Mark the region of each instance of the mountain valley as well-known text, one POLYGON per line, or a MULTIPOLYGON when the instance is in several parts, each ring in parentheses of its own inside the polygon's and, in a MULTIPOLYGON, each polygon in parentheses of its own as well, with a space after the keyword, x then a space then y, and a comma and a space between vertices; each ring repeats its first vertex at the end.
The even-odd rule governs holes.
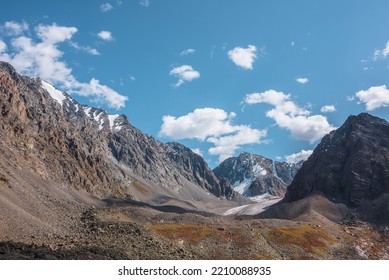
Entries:
POLYGON ((0 62, 0 137, 0 259, 389 259, 389 124, 384 120, 365 114, 350 116, 343 126, 324 137, 307 161, 294 164, 273 161, 258 155, 244 153, 226 160, 213 170, 203 158, 179 143, 163 143, 135 128, 126 115, 110 115, 104 110, 83 105, 41 79, 22 76, 8 63, 0 62))

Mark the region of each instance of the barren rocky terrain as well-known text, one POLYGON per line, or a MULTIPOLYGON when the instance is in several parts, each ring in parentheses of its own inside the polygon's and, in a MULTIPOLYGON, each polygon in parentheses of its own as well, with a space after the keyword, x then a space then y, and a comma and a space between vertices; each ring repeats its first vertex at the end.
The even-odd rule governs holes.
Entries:
POLYGON ((327 220, 318 222, 277 220, 269 219, 262 220, 251 217, 235 217, 207 216, 191 213, 178 214, 160 211, 148 207, 126 206, 117 208, 98 208, 92 207, 84 208, 79 217, 74 219, 71 227, 56 233, 45 233, 25 235, 18 240, 13 237, 3 238, 0 244, 0 259, 389 259, 389 232, 387 228, 375 228, 363 223, 336 224, 327 220))
POLYGON ((352 117, 338 130, 324 137, 312 156, 302 166, 288 188, 286 182, 291 180, 296 171, 292 166, 274 162, 259 156, 244 154, 238 159, 231 159, 216 176, 202 157, 179 143, 161 143, 132 126, 126 116, 108 115, 105 111, 79 104, 69 96, 40 80, 19 75, 10 64, 0 63, 0 259, 389 259, 388 197, 389 185, 389 125, 386 121, 364 114, 352 117), (244 195, 286 194, 285 198, 263 201, 257 204, 235 191, 228 177, 238 186, 246 182, 244 195), (236 161, 240 161, 239 168, 228 169, 236 161))

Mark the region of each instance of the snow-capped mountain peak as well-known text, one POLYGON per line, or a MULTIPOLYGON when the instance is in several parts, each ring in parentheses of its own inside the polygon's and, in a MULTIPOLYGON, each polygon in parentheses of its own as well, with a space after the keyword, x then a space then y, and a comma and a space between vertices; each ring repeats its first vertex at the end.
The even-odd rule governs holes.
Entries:
POLYGON ((286 188, 291 182, 301 164, 289 164, 285 162, 277 162, 258 155, 247 153, 242 153, 237 157, 233 157, 226 160, 217 167, 214 171, 219 178, 226 178, 232 183, 234 190, 245 196, 252 198, 278 196, 284 195, 286 188))
POLYGON ((91 121, 98 125, 98 130, 102 130, 104 127, 108 127, 114 131, 119 131, 125 125, 129 122, 125 120, 127 119, 121 115, 117 114, 109 115, 105 110, 91 107, 85 105, 81 105, 76 101, 68 95, 62 92, 49 83, 45 81, 41 80, 41 85, 44 90, 48 93, 51 98, 61 105, 62 108, 68 113, 77 115, 78 112, 81 108, 90 121, 91 121))

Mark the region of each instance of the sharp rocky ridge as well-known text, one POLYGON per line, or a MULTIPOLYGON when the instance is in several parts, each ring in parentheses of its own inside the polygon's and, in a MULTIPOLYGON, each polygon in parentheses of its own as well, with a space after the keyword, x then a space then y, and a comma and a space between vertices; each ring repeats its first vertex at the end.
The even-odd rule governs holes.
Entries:
POLYGON ((228 201, 246 201, 239 194, 235 192, 227 181, 216 177, 203 158, 197 155, 187 148, 177 143, 161 143, 132 126, 126 115, 110 115, 104 110, 79 104, 71 96, 58 90, 50 84, 38 78, 31 78, 18 74, 10 64, 0 61, 0 92, 1 106, 0 131, 3 142, 2 149, 6 149, 16 157, 24 157, 29 170, 40 177, 63 187, 68 186, 77 191, 84 191, 98 198, 114 197, 119 198, 129 198, 156 204, 174 203, 171 201, 193 201, 185 204, 190 208, 202 208, 194 202, 199 201, 207 203, 222 198, 228 201))
POLYGON ((291 183, 295 175, 303 162, 295 163, 278 162, 258 155, 244 152, 237 157, 232 157, 227 159, 214 169, 214 172, 219 179, 225 178, 230 181, 235 191, 254 200, 259 200, 263 198, 278 196, 279 197, 283 197, 286 191, 287 186, 291 183))

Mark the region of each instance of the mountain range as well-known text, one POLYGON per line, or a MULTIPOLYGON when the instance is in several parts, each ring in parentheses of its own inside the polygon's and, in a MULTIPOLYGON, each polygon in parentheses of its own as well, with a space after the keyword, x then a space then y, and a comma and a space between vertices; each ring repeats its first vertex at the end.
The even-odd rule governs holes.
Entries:
MULTIPOLYGON (((189 149, 177 143, 163 144, 132 126, 125 115, 110 115, 104 110, 79 104, 67 94, 59 91, 47 82, 19 75, 9 64, 0 63, 1 102, 2 116, 0 120, 2 138, 6 139, 7 147, 20 156, 25 157, 25 162, 31 165, 29 169, 45 180, 50 180, 52 184, 65 186, 72 189, 84 191, 99 199, 111 197, 126 199, 126 198, 158 204, 162 204, 171 200, 208 202, 208 201, 224 199, 226 203, 235 203, 246 200, 233 190, 228 182, 217 178, 202 157, 194 153, 189 149)), ((191 208, 201 208, 196 205, 191 208)))
POLYGON ((115 258, 251 258, 389 258, 386 248, 373 250, 365 244, 389 244, 389 238, 386 226, 389 222, 389 123, 366 113, 349 117, 342 126, 324 137, 307 161, 294 164, 276 161, 245 152, 236 157, 228 158, 213 170, 201 156, 179 143, 163 143, 135 128, 126 115, 112 115, 101 109, 79 104, 69 95, 58 90, 46 81, 21 75, 8 63, 0 62, 0 242, 0 258, 115 258))

